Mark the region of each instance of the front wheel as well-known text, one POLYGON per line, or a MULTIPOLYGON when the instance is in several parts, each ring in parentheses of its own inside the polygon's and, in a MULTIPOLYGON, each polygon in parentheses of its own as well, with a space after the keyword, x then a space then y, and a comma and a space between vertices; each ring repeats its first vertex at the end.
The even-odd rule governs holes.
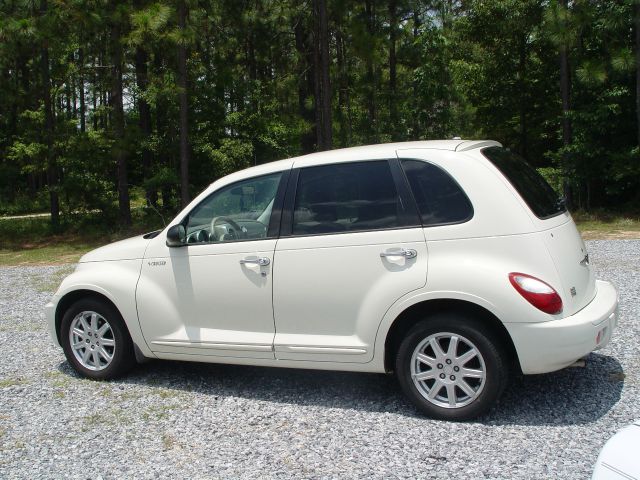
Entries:
POLYGON ((135 365, 135 356, 132 342, 125 324, 120 314, 112 305, 95 298, 86 298, 76 302, 65 312, 61 324, 60 339, 67 360, 76 371, 86 377, 94 379, 110 379, 124 374, 135 365))
POLYGON ((396 360, 396 374, 403 391, 421 411, 434 418, 449 420, 466 420, 480 415, 485 412, 496 402, 503 390, 508 379, 508 368, 500 344, 493 339, 489 332, 475 321, 454 314, 439 314, 419 323, 412 328, 401 343, 396 360))

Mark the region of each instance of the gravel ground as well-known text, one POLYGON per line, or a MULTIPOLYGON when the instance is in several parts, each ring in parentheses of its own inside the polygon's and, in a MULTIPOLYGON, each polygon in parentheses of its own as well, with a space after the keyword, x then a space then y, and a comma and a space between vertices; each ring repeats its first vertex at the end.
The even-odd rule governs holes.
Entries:
POLYGON ((78 378, 48 338, 42 307, 70 267, 0 267, 0 478, 145 478, 168 477, 199 478, 275 477, 314 478, 356 477, 367 478, 588 478, 601 446, 619 429, 640 417, 639 386, 640 241, 593 241, 587 243, 599 278, 610 280, 621 290, 621 323, 609 347, 591 356, 586 368, 515 379, 497 408, 474 423, 449 423, 421 418, 403 397, 393 379, 384 375, 305 371, 156 361, 140 366, 128 378, 103 384, 78 378))

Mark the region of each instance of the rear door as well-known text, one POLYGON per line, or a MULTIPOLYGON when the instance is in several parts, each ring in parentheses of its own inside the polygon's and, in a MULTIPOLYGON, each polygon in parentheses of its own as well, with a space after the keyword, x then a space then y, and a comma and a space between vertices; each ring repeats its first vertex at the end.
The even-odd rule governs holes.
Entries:
POLYGON ((276 359, 364 363, 371 360, 377 327, 388 308, 402 296, 425 285, 427 272, 427 251, 423 231, 398 163, 396 159, 364 161, 307 167, 293 170, 285 203, 281 231, 274 256, 274 315, 276 326, 274 347, 276 359))

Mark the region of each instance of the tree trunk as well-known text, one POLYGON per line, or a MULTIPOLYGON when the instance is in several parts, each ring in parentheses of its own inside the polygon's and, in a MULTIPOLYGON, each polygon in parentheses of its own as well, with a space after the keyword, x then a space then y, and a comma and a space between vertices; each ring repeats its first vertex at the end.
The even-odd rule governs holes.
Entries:
MULTIPOLYGON (((109 115, 106 107, 108 107, 107 94, 106 90, 107 88, 106 82, 102 83, 101 81, 99 90, 101 111, 100 118, 100 127, 105 131, 108 127, 108 119, 109 115)), ((103 74, 107 74, 106 69, 101 67, 105 66, 105 61, 107 57, 106 46, 102 46, 99 58, 99 65, 98 74, 99 76, 101 71, 103 74)))
POLYGON ((84 71, 84 50, 81 46, 78 53, 79 73, 79 97, 80 119, 80 129, 81 133, 85 133, 86 129, 86 115, 85 94, 84 71))
MULTIPOLYGON (((71 93, 72 89, 72 77, 67 77, 65 81, 65 91, 64 95, 65 99, 66 113, 67 119, 72 119, 72 103, 71 99, 72 95, 71 93)), ((73 63, 73 56, 70 54, 67 60, 69 63, 73 63)))
POLYGON ((314 0, 314 24, 313 47, 313 80, 314 102, 316 140, 315 144, 317 150, 323 150, 324 140, 323 136, 324 132, 322 125, 322 121, 321 98, 322 94, 321 87, 321 83, 319 43, 319 36, 316 6, 316 0, 314 0))
POLYGON ((92 81, 93 81, 91 89, 92 93, 92 106, 93 108, 92 113, 92 117, 93 129, 95 132, 98 128, 98 119, 97 110, 99 93, 98 88, 97 62, 97 58, 94 57, 93 64, 94 69, 93 70, 92 81))
MULTIPOLYGON (((190 200, 189 187, 189 156, 188 133, 188 113, 187 90, 187 50, 185 45, 181 42, 178 47, 178 76, 179 98, 180 148, 181 197, 182 208, 186 206, 190 200)), ((180 0, 178 7, 179 27, 183 32, 186 27, 187 8, 185 0, 180 0)))
MULTIPOLYGON (((567 45, 560 45, 560 86, 562 102, 562 118, 563 146, 568 147, 572 142, 572 134, 571 121, 569 116, 570 108, 570 73, 569 66, 568 49, 567 45)), ((567 206, 571 206, 572 202, 571 187, 566 171, 563 183, 563 193, 567 206)), ((560 0, 560 4, 564 9, 568 9, 568 0, 560 0)), ((565 167, 568 162, 567 156, 565 152, 563 160, 565 167)))
POLYGON ((348 144, 348 122, 345 114, 346 108, 347 89, 346 82, 346 61, 344 49, 344 41, 342 32, 338 29, 336 32, 336 54, 338 73, 338 100, 337 119, 339 126, 339 139, 340 147, 346 147, 348 144))
POLYGON ((396 97, 396 89, 397 77, 396 66, 397 60, 396 56, 397 18, 397 9, 396 0, 389 0, 388 7, 389 12, 390 32, 389 41, 390 39, 389 50, 389 109, 391 136, 393 140, 397 140, 398 125, 396 97))
POLYGON ((318 138, 318 146, 319 150, 327 150, 332 148, 331 94, 330 83, 330 64, 329 53, 328 22, 326 6, 326 0, 314 0, 314 10, 316 29, 316 67, 316 114, 318 138))
MULTIPOLYGON (((47 180, 49 187, 49 192, 51 223, 53 229, 57 230, 60 224, 59 215, 60 211, 58 189, 58 175, 55 154, 53 150, 54 123, 53 110, 51 96, 51 89, 49 59, 48 41, 45 36, 41 50, 41 61, 42 91, 45 114, 45 141, 47 148, 46 154, 47 164, 47 180)), ((40 15, 45 16, 47 12, 47 0, 40 0, 40 15)))
POLYGON ((377 116, 375 74, 373 59, 373 48, 375 32, 375 23, 373 5, 373 0, 365 0, 365 9, 367 29, 369 36, 369 42, 372 46, 372 51, 367 54, 366 62, 367 106, 369 117, 370 132, 369 141, 373 143, 377 142, 377 116))
POLYGON ((635 40, 636 72, 636 108, 637 130, 637 139, 639 147, 640 145, 640 0, 636 0, 634 7, 635 13, 635 17, 634 21, 635 25, 635 40))
MULTIPOLYGON (((311 125, 314 123, 314 112, 307 105, 307 100, 314 85, 314 79, 311 73, 314 69, 314 64, 309 45, 307 31, 303 23, 303 18, 298 18, 294 28, 295 44, 298 55, 298 110, 300 117, 311 125)), ((314 149, 314 140, 316 136, 313 131, 310 129, 301 136, 301 143, 302 153, 311 153, 314 149)))
POLYGON ((519 152, 522 157, 527 158, 527 108, 528 107, 525 83, 527 71, 527 53, 526 36, 524 35, 520 37, 519 54, 519 70, 518 74, 519 92, 519 107, 520 139, 519 152))
POLYGON ((572 134, 571 121, 568 115, 570 111, 570 78, 567 48, 562 45, 560 52, 560 85, 562 101, 562 107, 563 117, 562 121, 563 133, 563 145, 567 146, 571 144, 572 140, 572 134))
POLYGON ((119 219, 121 224, 125 226, 131 225, 130 201, 128 187, 128 177, 126 151, 124 143, 125 135, 123 100, 123 70, 122 47, 120 41, 121 32, 117 20, 112 20, 111 31, 111 48, 112 74, 111 97, 112 123, 114 135, 114 140, 113 153, 115 162, 117 166, 117 183, 119 210, 119 219))
MULTIPOLYGON (((166 145, 173 143, 173 137, 168 133, 167 123, 168 109, 166 100, 163 95, 159 95, 156 99, 156 110, 155 120, 157 137, 162 140, 160 141, 161 148, 157 156, 159 165, 163 164, 168 171, 173 171, 175 164, 173 154, 167 150, 166 145)), ((160 188, 162 201, 162 206, 165 211, 171 209, 173 205, 173 184, 163 183, 160 188)), ((165 69, 161 49, 155 48, 153 56, 153 69, 154 75, 160 75, 165 69)), ((171 126, 175 123, 171 121, 171 126)))
MULTIPOLYGON (((412 135, 412 139, 418 140, 421 136, 420 132, 422 129, 420 118, 420 116, 417 112, 411 115, 412 135)), ((419 12, 416 6, 412 13, 413 25, 413 39, 414 43, 417 42, 420 33, 421 21, 419 12)), ((413 91, 413 98, 418 99, 420 94, 417 82, 414 81, 412 89, 413 91)), ((420 61, 418 59, 414 59, 412 66, 414 69, 420 65, 420 61)))
MULTIPOLYGON (((148 87, 148 70, 147 63, 148 57, 147 53, 142 47, 138 46, 135 55, 135 65, 137 86, 140 93, 138 97, 139 125, 143 137, 142 152, 142 162, 143 180, 147 180, 151 177, 151 173, 153 160, 153 154, 148 145, 151 135, 151 110, 147 101, 143 98, 143 94, 148 87)), ((157 190, 146 187, 145 192, 145 197, 148 205, 156 206, 157 202, 157 190)))

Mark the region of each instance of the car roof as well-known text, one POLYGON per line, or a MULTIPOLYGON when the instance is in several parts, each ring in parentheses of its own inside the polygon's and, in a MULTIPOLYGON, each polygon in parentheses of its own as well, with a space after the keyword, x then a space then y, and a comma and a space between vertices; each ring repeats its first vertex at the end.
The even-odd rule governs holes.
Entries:
POLYGON ((481 146, 490 145, 501 145, 497 142, 489 140, 471 140, 453 139, 451 140, 430 140, 379 144, 360 146, 317 152, 292 159, 295 160, 317 160, 321 163, 329 162, 333 163, 344 159, 359 158, 364 157, 387 158, 394 155, 397 150, 418 149, 428 149, 454 151, 460 151, 472 149, 481 146))
POLYGON ((270 162, 252 167, 231 174, 213 183, 228 183, 250 177, 282 171, 293 167, 304 167, 371 159, 381 159, 395 157, 397 151, 417 149, 424 149, 448 151, 466 151, 487 146, 502 146, 498 142, 487 140, 471 140, 454 139, 450 140, 432 140, 390 143, 352 147, 318 152, 292 158, 270 162))

